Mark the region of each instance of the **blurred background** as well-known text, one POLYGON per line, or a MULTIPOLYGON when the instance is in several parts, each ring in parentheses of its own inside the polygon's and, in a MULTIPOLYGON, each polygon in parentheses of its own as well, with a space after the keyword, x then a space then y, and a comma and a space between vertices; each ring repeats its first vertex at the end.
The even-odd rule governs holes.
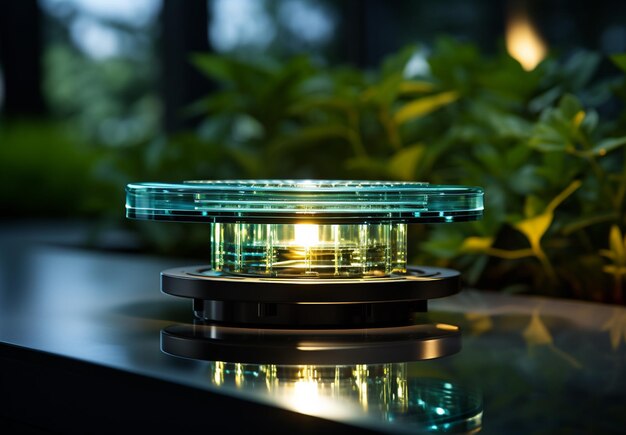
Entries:
POLYGON ((93 249, 195 257, 208 261, 209 231, 202 225, 134 223, 124 220, 124 185, 132 181, 276 177, 284 178, 395 179, 484 186, 487 213, 480 223, 411 227, 413 262, 462 268, 467 285, 487 290, 541 294, 623 304, 626 269, 626 160, 623 153, 626 142, 626 3, 607 0, 586 1, 406 0, 193 0, 13 0, 0 4, 0 198, 4 228, 19 225, 26 236, 53 233, 55 241, 93 249))

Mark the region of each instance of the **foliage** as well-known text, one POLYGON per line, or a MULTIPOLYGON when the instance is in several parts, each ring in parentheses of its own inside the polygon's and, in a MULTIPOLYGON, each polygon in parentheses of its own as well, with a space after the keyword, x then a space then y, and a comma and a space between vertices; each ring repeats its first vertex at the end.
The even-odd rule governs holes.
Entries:
POLYGON ((93 148, 78 140, 70 129, 55 122, 28 119, 0 122, 0 197, 3 203, 3 217, 21 217, 26 216, 42 219, 61 216, 75 219, 79 216, 101 216, 104 211, 117 214, 116 209, 122 199, 116 196, 113 189, 117 190, 101 172, 100 161, 106 157, 104 151, 93 148))
POLYGON ((122 146, 128 143, 134 143, 152 136, 157 128, 161 114, 160 103, 155 91, 156 84, 153 62, 149 62, 140 57, 135 59, 115 58, 96 61, 85 57, 69 46, 62 44, 52 44, 46 50, 43 60, 47 72, 44 87, 49 106, 54 115, 72 120, 76 132, 86 139, 108 146, 122 146))
MULTIPOLYGON (((410 47, 387 59, 377 71, 361 71, 346 67, 328 67, 301 56, 285 61, 198 54, 191 61, 220 88, 188 109, 189 115, 204 117, 197 129, 121 147, 103 147, 75 143, 77 136, 45 123, 0 125, 0 171, 5 179, 4 186, 22 186, 2 193, 25 210, 50 214, 102 213, 122 219, 120 186, 129 181, 274 177, 279 178, 358 178, 417 180, 440 184, 482 185, 486 193, 486 212, 483 221, 465 224, 414 226, 411 230, 412 262, 461 268, 469 286, 512 292, 530 292, 624 303, 626 160, 626 112, 620 112, 626 97, 625 54, 606 59, 589 52, 577 52, 564 61, 548 59, 529 73, 505 53, 492 57, 482 56, 474 46, 442 38, 426 56, 424 48, 410 47), (620 76, 600 80, 594 79, 598 65, 611 69, 620 76), (39 194, 38 181, 47 185, 45 197, 39 194), (67 192, 72 192, 75 201, 68 201, 67 192)), ((163 252, 190 254, 190 245, 206 256, 209 233, 200 225, 149 225, 144 222, 136 226, 150 246, 163 252)))
MULTIPOLYGON (((598 112, 615 106, 615 99, 626 95, 623 77, 591 82, 601 58, 596 53, 579 52, 562 63, 551 58, 529 73, 504 53, 490 59, 481 55, 474 46, 442 38, 427 58, 413 46, 386 60, 377 72, 363 72, 348 68, 323 67, 302 56, 281 64, 267 59, 243 59, 204 54, 193 56, 194 64, 222 89, 200 100, 189 111, 207 115, 195 134, 185 133, 157 145, 159 152, 152 150, 160 168, 154 174, 178 177, 306 177, 399 179, 484 186, 486 193, 486 219, 475 223, 418 227, 415 236, 425 239, 413 260, 463 268, 469 284, 484 288, 551 294, 623 302, 621 265, 609 266, 600 253, 616 263, 618 257, 607 254, 610 227, 623 228, 626 187, 624 151, 626 134, 618 119, 601 120, 598 112), (421 63, 427 68, 413 68, 421 63)), ((623 57, 617 56, 614 64, 623 67, 623 57)), ((615 249, 615 235, 611 236, 611 251, 615 249)))

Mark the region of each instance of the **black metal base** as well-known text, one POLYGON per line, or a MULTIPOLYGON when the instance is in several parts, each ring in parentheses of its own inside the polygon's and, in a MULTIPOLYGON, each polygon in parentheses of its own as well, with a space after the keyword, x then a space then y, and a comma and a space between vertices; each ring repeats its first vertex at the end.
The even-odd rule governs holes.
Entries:
POLYGON ((405 325, 409 323, 416 312, 427 312, 427 301, 411 301, 391 303, 349 303, 335 304, 331 303, 321 304, 288 304, 245 302, 228 302, 194 299, 193 304, 194 315, 199 319, 227 324, 244 324, 251 327, 255 326, 282 327, 317 328, 343 326, 376 327, 405 325))
POLYGON ((458 327, 444 324, 420 324, 397 327, 388 327, 368 329, 328 329, 318 330, 237 328, 204 324, 174 325, 161 330, 161 348, 163 352, 176 356, 204 360, 259 364, 312 365, 342 365, 387 363, 417 361, 442 357, 458 353, 461 348, 461 335, 458 327))
POLYGON ((457 293, 460 289, 459 272, 449 269, 425 267, 408 267, 407 275, 394 275, 382 278, 344 279, 286 279, 250 277, 226 274, 214 271, 206 265, 165 270, 161 274, 161 289, 164 293, 193 299, 194 314, 199 318, 207 321, 240 326, 258 327, 262 326, 273 327, 323 328, 338 327, 376 327, 408 325, 414 313, 427 311, 427 299, 443 297, 457 293))

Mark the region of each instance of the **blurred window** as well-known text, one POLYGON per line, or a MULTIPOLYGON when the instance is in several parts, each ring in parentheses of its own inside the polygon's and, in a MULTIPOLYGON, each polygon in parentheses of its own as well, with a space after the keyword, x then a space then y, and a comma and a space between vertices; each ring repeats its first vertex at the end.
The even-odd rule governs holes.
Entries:
POLYGON ((210 21, 208 30, 210 43, 217 52, 262 52, 280 56, 295 54, 304 51, 314 55, 325 55, 331 47, 338 23, 338 5, 335 1, 305 0, 209 0, 210 21))
POLYGON ((153 136, 159 127, 162 108, 157 90, 159 66, 156 41, 158 34, 158 18, 162 5, 162 0, 39 0, 45 15, 45 40, 43 58, 45 75, 44 80, 44 93, 54 114, 75 120, 80 132, 89 139, 107 145, 116 146, 140 142, 153 136))

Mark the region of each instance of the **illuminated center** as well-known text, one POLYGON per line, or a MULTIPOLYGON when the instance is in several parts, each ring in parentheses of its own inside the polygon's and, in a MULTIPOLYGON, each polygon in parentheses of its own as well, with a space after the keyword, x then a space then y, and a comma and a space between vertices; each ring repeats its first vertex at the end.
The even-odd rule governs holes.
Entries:
POLYGON ((211 256, 213 269, 227 273, 257 276, 319 278, 336 278, 379 277, 406 273, 406 224, 385 222, 381 223, 339 224, 257 224, 238 222, 234 223, 212 223, 211 256))
POLYGON ((294 231, 295 234, 294 239, 294 245, 309 248, 318 244, 319 244, 319 226, 314 224, 294 224, 294 231))

